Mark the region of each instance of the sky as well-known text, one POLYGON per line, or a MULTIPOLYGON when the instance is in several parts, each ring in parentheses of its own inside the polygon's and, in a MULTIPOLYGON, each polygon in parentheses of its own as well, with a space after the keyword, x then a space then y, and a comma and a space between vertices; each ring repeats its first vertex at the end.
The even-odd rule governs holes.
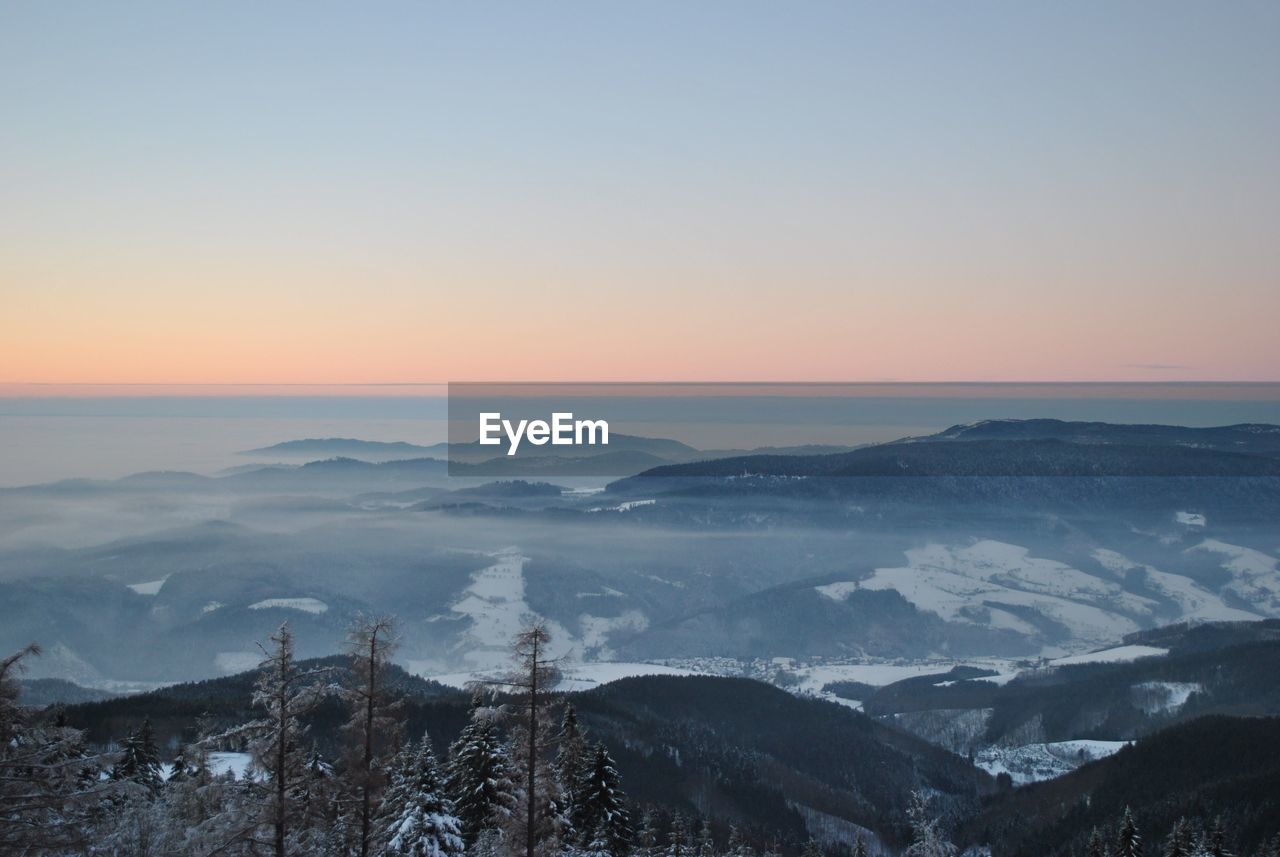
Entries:
POLYGON ((628 3, 0 2, 0 385, 208 385, 408 384, 466 380, 845 381, 1280 380, 1280 3, 1202 2, 628 3))

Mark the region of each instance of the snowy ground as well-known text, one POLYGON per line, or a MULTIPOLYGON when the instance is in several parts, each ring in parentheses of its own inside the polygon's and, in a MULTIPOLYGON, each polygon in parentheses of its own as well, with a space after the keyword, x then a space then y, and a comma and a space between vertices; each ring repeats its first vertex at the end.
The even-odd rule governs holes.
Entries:
POLYGON ((1168 654, 1168 650, 1162 648, 1140 645, 1124 645, 1087 653, 1058 658, 1048 662, 1052 666, 1062 666, 1097 663, 1120 663, 1129 662, 1143 658, 1162 656, 1168 654))
POLYGON ((1221 567, 1231 573, 1233 579, 1225 588, 1261 612, 1271 616, 1280 616, 1280 561, 1258 550, 1239 546, 1213 539, 1207 539, 1187 552, 1207 552, 1222 556, 1221 567))
POLYGON ((957 666, 974 666, 986 669, 1010 670, 1010 662, 998 659, 976 661, 957 661, 953 660, 923 661, 864 662, 840 664, 825 664, 810 666, 794 666, 789 670, 799 681, 798 689, 804 693, 819 694, 823 686, 832 682, 851 681, 879 687, 888 685, 905 679, 923 675, 944 674, 957 666))
POLYGON ((1186 704, 1192 694, 1201 692, 1205 689, 1200 683, 1177 682, 1153 682, 1143 683, 1133 686, 1132 691, 1135 704, 1149 714, 1176 712, 1186 704))
POLYGON ((1119 577, 1136 568, 1143 569, 1147 586, 1178 604, 1184 619, 1192 621, 1246 621, 1260 618, 1258 614, 1226 605, 1221 597, 1209 591, 1187 577, 1164 572, 1152 566, 1133 562, 1120 553, 1105 548, 1093 551, 1093 557, 1106 569, 1119 577))
MULTIPOLYGON (((216 776, 221 776, 229 772, 233 773, 237 780, 244 779, 252 766, 251 754, 234 752, 209 752, 208 757, 209 770, 216 776)), ((169 779, 172 774, 172 765, 168 763, 163 763, 161 772, 164 779, 169 779)))
MULTIPOLYGON (((476 572, 471 583, 451 607, 451 612, 467 618, 471 624, 457 645, 461 658, 474 673, 509 668, 511 659, 510 647, 512 641, 534 615, 525 598, 524 564, 529 560, 520 553, 518 548, 510 547, 493 555, 494 563, 476 572)), ((559 647, 549 654, 553 657, 565 656, 572 647, 572 636, 556 623, 548 623, 553 644, 559 647)))
POLYGON ((168 578, 167 574, 166 576, 156 580, 129 584, 128 588, 140 595, 149 596, 153 596, 158 595, 163 585, 168 578))
MULTIPOLYGON (((1255 620, 1264 616, 1280 616, 1280 561, 1265 552, 1207 538, 1186 553, 1218 555, 1220 566, 1232 575, 1221 596, 1191 578, 1132 561, 1114 550, 1098 549, 1091 556, 1103 569, 1102 573, 1091 567, 1076 568, 1056 560, 1032 556, 1023 546, 982 539, 971 544, 932 544, 906 551, 905 566, 877 569, 868 577, 816 586, 816 591, 825 598, 842 602, 859 590, 894 591, 921 610, 931 612, 949 622, 978 624, 1036 637, 1038 630, 1024 615, 1030 609, 1071 631, 1069 651, 1099 647, 1155 622, 1165 598, 1180 607, 1180 619, 1194 621, 1255 620), (1128 592, 1124 585, 1126 576, 1136 570, 1143 572, 1148 588, 1163 597, 1159 600, 1128 592)), ((1174 517, 1183 526, 1194 531, 1205 527, 1204 515, 1181 511, 1174 517)))
POLYGON ((265 599, 249 605, 248 609, 254 610, 273 609, 291 609, 318 615, 328 612, 329 607, 326 603, 311 597, 296 597, 294 598, 275 598, 265 599))
POLYGON ((1156 605, 1149 600, 1124 592, 1119 582, 1090 574, 1054 560, 1032 557, 1025 547, 986 539, 967 546, 932 544, 906 552, 907 566, 876 569, 870 577, 859 581, 846 581, 815 587, 822 596, 841 601, 857 590, 894 590, 920 609, 935 613, 949 622, 980 623, 1034 636, 1035 627, 1015 613, 1029 607, 1071 630, 1073 639, 1085 646, 1103 644, 1140 628, 1131 615, 1150 615, 1156 605), (972 610, 975 604, 987 608, 979 619, 972 610))
POLYGON ((1032 744, 1015 747, 990 747, 980 751, 976 756, 975 763, 992 774, 1008 773, 1017 785, 1044 780, 1063 775, 1088 762, 1114 754, 1124 747, 1129 742, 1117 741, 1073 740, 1069 741, 1032 744))
MULTIPOLYGON (((562 670, 563 677, 558 689, 568 691, 580 691, 589 690, 612 681, 635 676, 658 675, 670 675, 683 676, 708 674, 696 670, 646 663, 598 662, 566 665, 562 670)), ((409 662, 410 671, 447 686, 462 689, 472 682, 495 679, 503 675, 505 669, 499 669, 441 674, 424 674, 414 669, 414 662, 409 662)))

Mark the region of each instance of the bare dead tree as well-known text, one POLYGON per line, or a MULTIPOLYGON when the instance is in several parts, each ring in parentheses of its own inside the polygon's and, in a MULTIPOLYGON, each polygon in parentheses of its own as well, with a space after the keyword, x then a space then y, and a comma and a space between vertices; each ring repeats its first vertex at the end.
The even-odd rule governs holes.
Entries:
POLYGON ((354 620, 347 637, 348 655, 350 659, 350 679, 343 693, 351 710, 351 717, 346 726, 350 743, 350 767, 360 798, 360 856, 368 857, 375 797, 384 785, 384 772, 374 763, 379 753, 393 750, 399 736, 398 704, 386 682, 386 671, 398 645, 395 619, 388 616, 370 618, 361 614, 354 620))
POLYGON ((325 669, 299 669, 294 658, 293 636, 286 621, 270 639, 273 646, 271 651, 259 644, 265 655, 253 699, 254 704, 265 709, 265 716, 240 729, 252 736, 251 750, 256 763, 268 773, 273 786, 272 826, 273 830, 272 844, 276 857, 285 857, 291 786, 302 767, 301 739, 305 732, 301 719, 310 713, 331 690, 321 679, 332 671, 325 669))
POLYGON ((523 782, 524 802, 523 823, 514 831, 523 842, 525 857, 536 857, 539 845, 554 836, 546 813, 550 808, 545 800, 540 806, 539 786, 552 787, 554 779, 544 753, 549 740, 543 710, 560 680, 558 660, 550 656, 548 649, 551 637, 545 622, 539 620, 522 630, 512 642, 514 668, 506 677, 480 683, 510 693, 518 699, 509 709, 516 719, 516 742, 520 757, 517 762, 523 782))

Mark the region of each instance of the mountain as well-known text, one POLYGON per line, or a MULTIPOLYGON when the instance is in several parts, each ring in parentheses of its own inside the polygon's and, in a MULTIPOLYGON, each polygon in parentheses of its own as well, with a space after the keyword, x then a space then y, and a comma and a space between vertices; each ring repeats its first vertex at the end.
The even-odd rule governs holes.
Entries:
MULTIPOLYGON (((797 697, 762 683, 744 679, 656 676, 625 679, 571 696, 591 739, 604 741, 618 764, 632 805, 660 807, 715 819, 719 827, 734 823, 762 841, 778 838, 796 848, 811 835, 864 829, 887 844, 901 845, 905 839, 904 815, 911 790, 925 787, 938 795, 940 809, 957 818, 977 812, 980 797, 994 790, 991 778, 962 759, 909 734, 829 702, 797 697)), ((121 738, 146 716, 151 720, 159 746, 169 756, 181 740, 189 740, 198 721, 213 730, 226 728, 256 716, 250 704, 254 674, 245 673, 214 680, 177 685, 134 696, 68 706, 64 714, 71 725, 87 730, 90 740, 100 745, 121 738)), ((403 720, 407 734, 429 733, 441 755, 466 722, 469 696, 415 678, 396 667, 390 677, 404 695, 403 720)), ((331 759, 338 753, 343 712, 337 700, 329 700, 310 717, 309 739, 331 759)), ((341 682, 346 659, 332 657, 301 663, 302 668, 328 667, 331 681, 341 682)))
MULTIPOLYGON (((331 649, 355 612, 392 613, 405 617, 406 654, 431 675, 476 668, 514 632, 505 616, 542 615, 579 660, 730 659, 1038 659, 1091 651, 1138 632, 1173 623, 1280 618, 1280 478, 1273 476, 809 476, 853 466, 972 473, 979 463, 1005 473, 1046 460, 1063 465, 1102 460, 1140 471, 1190 456, 1202 464, 1280 466, 1280 458, 1179 445, 1187 438, 1176 427, 1155 434, 1173 444, 1089 443, 1058 439, 976 439, 915 440, 823 456, 766 456, 738 459, 726 475, 663 477, 664 468, 598 488, 595 478, 552 480, 542 471, 495 484, 490 476, 450 477, 438 459, 409 459, 380 463, 338 459, 259 469, 215 479, 136 478, 118 493, 21 493, 24 502, 0 506, 0 550, 0 645, 14 648, 39 639, 52 654, 42 675, 107 687, 114 681, 160 681, 219 675, 238 667, 279 617, 294 616, 311 655, 331 649), (123 529, 137 533, 124 539, 97 536, 123 529), (8 535, 34 532, 33 542, 8 535)), ((725 462, 675 464, 677 472, 712 472, 725 462)), ((1228 426, 1226 438, 1267 435, 1228 426)), ((543 462, 535 456, 515 463, 533 469, 543 462)), ((1064 432, 1063 423, 1034 430, 1064 432)))
POLYGON ((959 816, 971 811, 979 797, 993 788, 987 775, 953 754, 841 706, 796 696, 757 681, 730 678, 654 676, 622 679, 573 698, 585 722, 613 748, 634 798, 691 810, 698 807, 766 838, 769 833, 798 844, 816 829, 855 825, 872 830, 886 845, 904 845, 906 830, 902 823, 910 791, 919 787, 937 791, 941 811, 959 816))
POLYGON ((1056 440, 1080 444, 1118 444, 1134 446, 1179 446, 1258 455, 1280 456, 1280 426, 1265 424, 1243 424, 1215 427, 1190 427, 1144 424, 1121 424, 1043 419, 1014 420, 1004 419, 953 426, 941 432, 920 438, 905 439, 899 443, 950 441, 1001 440, 1056 440))
MULTIPOLYGON (((559 447, 537 446, 522 442, 514 456, 507 456, 508 440, 504 435, 499 445, 481 445, 478 440, 465 443, 454 442, 447 446, 452 461, 476 464, 523 458, 544 458, 563 459, 592 458, 602 454, 622 454, 655 460, 661 463, 686 461, 701 455, 696 448, 672 439, 645 437, 610 431, 608 446, 577 446, 559 447)), ((614 470, 614 474, 630 471, 614 470)))
POLYGON ((695 478, 779 477, 783 478, 918 477, 1280 477, 1280 459, 1242 452, 1163 444, 1082 443, 1052 438, 1011 439, 977 439, 959 443, 939 439, 889 443, 830 455, 755 455, 659 467, 632 478, 635 482, 695 478))
POLYGON ((64 679, 45 678, 43 679, 24 679, 19 681, 21 701, 23 705, 42 707, 59 704, 75 704, 112 698, 115 694, 104 690, 82 687, 64 679))
POLYGON ((1199 626, 1184 625, 1131 635, 1120 646, 1092 655, 1037 662, 1013 673, 958 669, 906 679, 880 688, 830 686, 828 690, 858 699, 868 714, 890 720, 963 754, 990 748, 1084 740, 1130 741, 1168 726, 1207 715, 1280 716, 1280 691, 1272 678, 1280 672, 1280 619, 1247 623, 1215 623, 1199 626))
POLYGON ((201 494, 260 494, 276 492, 303 494, 348 495, 400 487, 409 488, 447 484, 449 477, 447 461, 433 458, 408 458, 375 462, 339 457, 294 464, 274 464, 233 468, 216 477, 180 472, 147 472, 110 480, 66 480, 46 484, 0 489, 0 495, 67 500, 74 497, 108 497, 112 495, 147 495, 177 497, 201 494))
POLYGON ((1214 716, 1201 718, 1152 734, 1107 758, 1086 765, 1062 777, 1003 792, 957 831, 961 843, 986 845, 998 856, 1044 855, 1062 857, 1086 853, 1090 832, 1098 827, 1111 843, 1125 806, 1130 808, 1149 853, 1156 853, 1180 817, 1208 826, 1219 817, 1226 833, 1224 853, 1243 854, 1264 853, 1260 847, 1276 834, 1276 820, 1280 815, 1280 718, 1236 718, 1214 716))
MULTIPOLYGON (((482 445, 477 441, 422 445, 399 441, 393 442, 371 441, 349 438, 311 438, 292 440, 236 453, 244 457, 293 459, 304 458, 309 460, 345 458, 375 463, 415 458, 440 458, 463 464, 486 465, 488 475, 508 475, 500 463, 513 459, 534 458, 563 463, 565 459, 592 458, 605 453, 627 453, 613 464, 612 469, 596 468, 599 474, 612 476, 671 463, 746 455, 810 455, 851 451, 855 447, 814 444, 797 446, 702 450, 672 439, 645 437, 613 432, 607 447, 558 447, 554 455, 547 455, 547 448, 521 444, 515 456, 506 456, 507 440, 498 445, 482 445)), ((255 466, 245 465, 226 472, 242 471, 255 466)), ((539 467, 553 466, 544 461, 539 467)))
POLYGON ((287 441, 260 448, 240 451, 239 455, 263 458, 274 457, 296 458, 303 457, 310 459, 325 458, 351 458, 369 461, 384 461, 409 458, 445 458, 448 453, 448 444, 440 443, 425 446, 401 441, 392 442, 372 441, 349 438, 307 438, 287 441))
POLYGON ((297 466, 267 466, 259 469, 228 475, 217 480, 221 486, 238 491, 268 491, 365 492, 398 486, 415 487, 440 482, 448 478, 447 462, 433 458, 416 458, 371 462, 348 458, 331 458, 307 463, 297 466))
MULTIPOLYGON (((1111 837, 1124 807, 1130 807, 1148 844, 1161 842, 1180 816, 1206 823, 1221 815, 1231 853, 1248 854, 1275 832, 1280 800, 1280 717, 1201 716, 1153 730, 1112 754, 1054 779, 1016 788, 1001 784, 965 759, 889 724, 833 703, 795 695, 750 679, 652 676, 618 680, 570 697, 591 740, 601 740, 615 759, 635 816, 646 808, 710 819, 721 837, 731 823, 756 842, 774 842, 795 851, 811 836, 835 844, 865 834, 873 851, 902 848, 910 840, 905 815, 912 790, 930 792, 944 831, 963 846, 988 846, 997 855, 1078 855, 1095 826, 1111 837)), ((165 757, 193 738, 197 722, 215 732, 252 718, 253 672, 215 680, 177 685, 134 696, 65 706, 63 716, 99 746, 118 740, 148 717, 165 757)), ((389 677, 404 697, 400 716, 408 734, 428 733, 441 755, 466 722, 467 695, 418 679, 393 666, 389 677)), ((339 752, 343 708, 331 698, 309 715, 309 740, 330 759, 339 752)), ((329 669, 328 680, 340 684, 346 671, 346 659, 333 656, 301 663, 300 667, 329 669)))

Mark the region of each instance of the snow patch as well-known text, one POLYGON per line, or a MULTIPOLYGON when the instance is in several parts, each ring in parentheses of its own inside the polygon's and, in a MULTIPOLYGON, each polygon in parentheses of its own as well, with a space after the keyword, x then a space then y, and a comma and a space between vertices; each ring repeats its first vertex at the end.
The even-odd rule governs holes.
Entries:
POLYGON ((1050 779, 1067 773, 1091 761, 1109 756, 1117 752, 1130 742, 1118 741, 1072 740, 1059 742, 1031 744, 1013 747, 992 746, 979 751, 976 755, 975 764, 993 775, 1008 773, 1017 785, 1050 779))
POLYGON ((895 591, 919 609, 931 612, 950 622, 989 625, 1029 634, 1033 627, 1013 611, 1001 607, 1031 609, 1070 630, 1073 639, 1084 644, 1102 644, 1138 630, 1138 624, 1124 613, 1151 613, 1154 603, 1125 592, 1118 583, 1092 575, 1054 560, 1031 557, 1025 547, 985 539, 966 547, 934 544, 906 551, 907 566, 877 569, 866 580, 842 582, 816 587, 820 594, 834 600, 843 600, 858 589, 895 591), (989 609, 976 616, 973 606, 982 605, 989 609))
POLYGON ((1280 616, 1280 573, 1276 559, 1260 551, 1212 539, 1208 539, 1187 551, 1209 552, 1225 557, 1219 564, 1233 575, 1233 579, 1225 588, 1268 615, 1280 616))
POLYGON ((1049 661, 1049 666, 1063 666, 1098 663, 1116 663, 1129 662, 1142 658, 1162 656, 1168 654, 1168 649, 1141 645, 1125 645, 1088 653, 1063 657, 1049 661))
MULTIPOLYGON (((461 660, 474 670, 505 669, 511 666, 511 642, 536 615, 525 600, 524 564, 529 560, 514 546, 492 555, 495 562, 475 573, 470 584, 451 607, 452 613, 470 620, 470 627, 461 636, 455 648, 461 651, 461 660)), ((572 649, 573 639, 559 623, 547 622, 552 648, 550 657, 562 657, 572 649)))
POLYGON ((582 636, 582 647, 584 651, 594 653, 596 657, 608 660, 613 656, 613 651, 607 648, 608 637, 613 632, 623 630, 639 632, 645 630, 649 624, 647 617, 638 610, 629 610, 616 617, 601 617, 583 614, 578 618, 582 636))
POLYGON ((1176 712, 1184 706, 1192 694, 1202 692, 1204 687, 1198 683, 1152 681, 1138 684, 1132 688, 1134 701, 1139 708, 1149 714, 1176 712))
MULTIPOLYGON (((632 677, 656 675, 690 676, 711 674, 706 672, 657 664, 618 662, 591 662, 571 664, 562 668, 562 680, 556 689, 566 691, 582 691, 591 689, 610 682, 632 677)), ((431 674, 420 670, 430 663, 409 661, 407 667, 411 673, 453 688, 464 689, 472 682, 493 679, 505 673, 506 668, 441 674, 431 674)))
POLYGON ((1221 597, 1206 589, 1187 577, 1162 571, 1152 566, 1135 563, 1120 553, 1105 549, 1097 549, 1091 554, 1104 568, 1119 576, 1135 568, 1141 569, 1145 575, 1145 582, 1150 589, 1171 600, 1179 606, 1184 621, 1252 621, 1260 618, 1257 614, 1227 605, 1221 597))
POLYGON ((656 504, 656 499, 646 499, 642 500, 626 501, 615 506, 593 507, 586 510, 589 513, 616 512, 620 513, 629 511, 633 509, 656 504))
POLYGON ((831 682, 851 681, 878 687, 887 685, 909 678, 925 675, 943 675, 956 666, 966 665, 1007 671, 1010 665, 1008 661, 994 660, 966 661, 870 662, 805 666, 794 668, 793 673, 798 682, 796 689, 802 693, 819 695, 823 687, 831 682))
MULTIPOLYGON (((251 755, 247 753, 231 752, 219 752, 207 753, 207 763, 210 771, 215 777, 220 777, 230 773, 238 780, 256 777, 251 755)), ((161 777, 167 781, 173 776, 173 763, 161 763, 161 777)))
POLYGON ((169 574, 157 580, 128 584, 128 588, 140 595, 149 596, 157 596, 169 576, 169 574))
POLYGON ((250 605, 248 609, 258 610, 279 608, 284 609, 291 609, 318 615, 325 613, 329 610, 329 605, 317 599, 309 597, 298 597, 296 598, 275 598, 265 599, 250 605))

